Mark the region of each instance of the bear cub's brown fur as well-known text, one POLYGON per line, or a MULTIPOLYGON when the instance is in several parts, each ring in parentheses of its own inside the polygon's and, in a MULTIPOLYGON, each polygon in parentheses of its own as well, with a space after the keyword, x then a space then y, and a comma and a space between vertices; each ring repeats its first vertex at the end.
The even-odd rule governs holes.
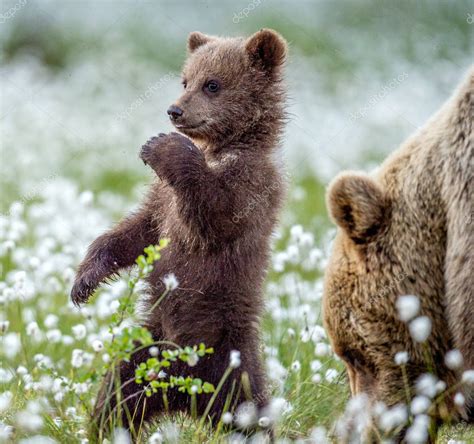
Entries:
MULTIPOLYGON (((197 377, 217 385, 229 363, 230 352, 237 349, 241 354, 241 366, 235 369, 215 400, 210 413, 214 422, 220 420, 226 398, 235 383, 233 406, 250 399, 260 408, 266 404, 268 396, 260 351, 259 325, 263 307, 262 288, 268 263, 270 236, 275 227, 284 192, 282 174, 274 157, 284 123, 284 91, 282 83, 282 70, 287 50, 286 42, 273 30, 261 30, 247 39, 210 37, 197 32, 191 33, 188 40, 189 55, 183 70, 184 93, 168 112, 175 127, 186 136, 176 133, 154 137, 142 148, 141 157, 156 173, 159 179, 152 185, 140 208, 93 242, 79 268, 71 295, 76 304, 85 302, 101 282, 120 270, 131 265, 147 246, 165 237, 171 240, 148 279, 152 297, 147 301, 150 308, 165 290, 163 279, 169 273, 175 274, 180 285, 146 317, 145 325, 152 333, 155 340, 167 340, 183 346, 204 343, 215 350, 214 354, 202 359, 193 367, 178 363, 169 370, 170 374, 197 377), (241 388, 241 376, 247 373, 251 394, 241 388)), ((161 393, 144 401, 143 387, 133 382, 136 365, 149 358, 149 350, 134 353, 130 362, 121 362, 120 376, 123 386, 122 397, 135 419, 131 422, 125 414, 124 423, 131 428, 143 419, 148 420, 163 410, 161 393)), ((168 395, 170 411, 189 410, 190 397, 171 389, 168 395)), ((111 410, 115 401, 105 402, 102 389, 97 402, 97 413, 111 410)), ((209 400, 209 395, 198 395, 197 412, 202 414, 209 400)))

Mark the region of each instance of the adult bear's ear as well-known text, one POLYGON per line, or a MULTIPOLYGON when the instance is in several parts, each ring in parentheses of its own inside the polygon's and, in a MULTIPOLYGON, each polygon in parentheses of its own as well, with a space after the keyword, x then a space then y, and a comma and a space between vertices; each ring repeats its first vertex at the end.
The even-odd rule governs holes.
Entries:
POLYGON ((195 32, 191 32, 188 37, 187 46, 190 53, 194 52, 197 48, 211 41, 212 37, 206 35, 200 32, 196 31, 195 32))
POLYGON ((271 71, 276 68, 281 66, 285 62, 287 51, 287 43, 276 31, 269 29, 262 29, 247 39, 245 46, 246 50, 249 55, 252 64, 266 71, 271 71))
POLYGON ((365 244, 373 240, 382 230, 389 218, 390 208, 390 202, 378 184, 371 178, 365 174, 352 172, 346 172, 340 174, 330 183, 326 197, 328 210, 331 217, 338 226, 342 228, 353 241, 358 244, 365 244))

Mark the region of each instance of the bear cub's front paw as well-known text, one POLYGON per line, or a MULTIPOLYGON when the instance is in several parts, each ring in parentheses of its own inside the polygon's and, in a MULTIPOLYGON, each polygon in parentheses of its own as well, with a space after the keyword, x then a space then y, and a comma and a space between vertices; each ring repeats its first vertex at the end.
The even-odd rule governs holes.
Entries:
POLYGON ((77 276, 73 285, 71 292, 71 300, 73 301, 74 305, 78 306, 83 303, 87 302, 90 297, 99 284, 95 278, 94 273, 85 273, 85 274, 77 276))
POLYGON ((161 133, 157 136, 155 136, 150 139, 143 145, 141 149, 140 156, 145 165, 149 165, 153 166, 157 160, 157 151, 162 143, 166 138, 166 134, 161 133))
POLYGON ((158 175, 170 179, 175 176, 182 166, 189 166, 192 164, 204 164, 204 157, 201 151, 194 144, 190 139, 180 134, 174 133, 166 134, 161 133, 157 136, 152 138, 142 147, 140 156, 144 163, 150 165, 158 175))

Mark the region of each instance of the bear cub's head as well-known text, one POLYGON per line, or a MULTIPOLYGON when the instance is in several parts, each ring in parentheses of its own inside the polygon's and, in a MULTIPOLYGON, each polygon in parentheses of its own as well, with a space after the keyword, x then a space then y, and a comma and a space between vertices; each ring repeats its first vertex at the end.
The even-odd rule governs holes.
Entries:
POLYGON ((188 56, 182 73, 183 95, 167 110, 171 121, 178 130, 194 140, 212 144, 217 144, 236 137, 250 130, 262 119, 279 118, 278 107, 283 98, 279 84, 281 80, 281 68, 285 60, 287 49, 286 41, 275 31, 262 29, 247 39, 237 38, 223 38, 205 35, 199 32, 190 33, 188 40, 188 56))

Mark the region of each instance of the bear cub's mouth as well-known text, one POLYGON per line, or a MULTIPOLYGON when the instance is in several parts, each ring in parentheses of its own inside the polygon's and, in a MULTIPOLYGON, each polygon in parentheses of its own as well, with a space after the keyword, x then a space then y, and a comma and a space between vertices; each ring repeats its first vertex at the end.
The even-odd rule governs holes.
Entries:
POLYGON ((181 130, 186 129, 195 129, 201 126, 205 123, 205 120, 195 124, 176 123, 173 123, 176 128, 181 130))

